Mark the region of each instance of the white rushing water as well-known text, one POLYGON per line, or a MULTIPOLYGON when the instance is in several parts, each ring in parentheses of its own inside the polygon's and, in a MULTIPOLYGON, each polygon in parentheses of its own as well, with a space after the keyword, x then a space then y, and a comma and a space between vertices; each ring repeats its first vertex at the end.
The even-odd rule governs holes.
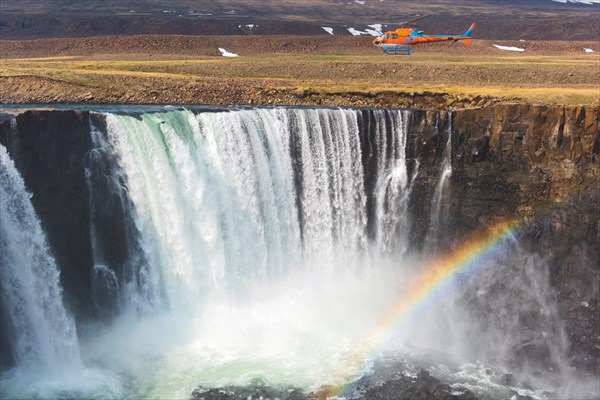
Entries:
POLYGON ((90 129, 91 141, 91 148, 85 159, 85 174, 89 197, 91 246, 94 263, 92 278, 93 297, 96 310, 101 316, 111 316, 129 307, 152 312, 159 303, 159 295, 156 289, 156 284, 151 282, 147 264, 139 240, 139 233, 133 220, 136 214, 130 200, 125 180, 124 173, 117 163, 116 156, 105 135, 99 128, 92 124, 90 129), (120 248, 114 246, 114 235, 122 236, 125 245, 120 248), (113 217, 114 213, 118 215, 117 220, 113 217))
MULTIPOLYGON (((102 299, 116 290, 125 304, 123 313, 110 328, 84 342, 86 359, 132 375, 142 394, 149 396, 186 398, 195 385, 250 384, 257 379, 278 385, 292 385, 316 389, 329 379, 340 380, 339 360, 351 350, 351 337, 364 333, 358 328, 373 324, 374 306, 381 306, 382 298, 366 299, 374 289, 361 281, 367 272, 364 262, 367 248, 366 203, 359 137, 357 110, 313 110, 259 109, 195 114, 187 110, 151 113, 137 116, 106 114, 107 142, 92 129, 94 148, 88 160, 87 174, 90 192, 97 191, 99 182, 125 182, 131 206, 122 201, 119 185, 110 185, 121 208, 132 214, 133 229, 139 233, 144 284, 132 284, 118 277, 103 255, 100 228, 92 225, 95 259, 94 276, 99 282, 97 305, 107 303, 102 299), (345 311, 349 306, 355 310, 354 321, 347 320, 345 311), (112 151, 119 169, 107 166, 112 151), (160 364, 146 362, 155 358, 165 358, 160 364), (139 306, 140 299, 146 299, 146 308, 139 306), (138 320, 140 311, 145 315, 143 323, 138 320)), ((93 222, 98 219, 105 201, 91 205, 93 222)), ((392 281, 378 285, 381 294, 395 287, 392 281)))
MULTIPOLYGON (((399 358, 413 373, 423 366, 475 390, 491 390, 501 398, 510 392, 491 378, 502 374, 501 365, 490 374, 481 360, 499 360, 524 341, 516 309, 493 320, 473 318, 467 308, 473 303, 506 309, 512 295, 520 304, 530 304, 524 312, 544 310, 539 323, 557 339, 551 357, 560 361, 566 344, 553 310, 542 263, 530 257, 486 259, 498 267, 454 287, 439 306, 421 309, 418 317, 399 326, 395 339, 357 357, 355 353, 390 304, 411 286, 419 265, 410 255, 409 238, 412 222, 408 204, 420 166, 408 156, 411 110, 373 110, 370 119, 372 163, 371 238, 367 230, 368 202, 360 132, 363 114, 356 110, 274 108, 195 113, 186 109, 131 114, 107 113, 94 115, 105 122, 91 127, 91 149, 85 161, 90 211, 90 232, 94 262, 92 274, 93 302, 101 321, 82 324, 80 343, 83 368, 52 386, 23 389, 22 382, 3 378, 6 386, 25 397, 146 398, 189 398, 193 387, 258 386, 266 384, 281 388, 297 387, 309 392, 325 385, 342 385, 370 370, 378 359, 399 358), (495 293, 497 282, 506 281, 504 273, 521 277, 495 293), (450 369, 440 359, 452 359, 459 367, 450 369), (115 231, 124 245, 113 248, 115 231), (527 260, 527 268, 518 268, 522 259, 527 260), (435 353, 435 361, 422 361, 435 353)), ((442 224, 442 207, 451 175, 451 120, 432 207, 430 232, 442 224)), ((8 189, 22 184, 4 151, 2 161, 10 166, 8 189)), ((52 260, 52 291, 60 302, 57 272, 52 260)), ((69 349, 47 355, 50 365, 64 359, 69 349)), ((49 348, 64 340, 77 346, 72 328, 49 348)), ((34 211, 23 188, 20 207, 34 211)), ((60 329, 73 326, 63 309, 60 320, 60 329)), ((10 229, 26 232, 18 218, 10 222, 10 229)), ((540 390, 519 389, 521 393, 543 398, 540 390)), ((517 254, 508 242, 499 254, 517 254)), ((36 221, 34 238, 44 238, 36 221)), ((546 336, 533 338, 542 346, 546 336)), ((15 234, 3 231, 2 240, 15 234)), ((15 322, 16 330, 28 331, 15 322)))
POLYGON ((144 254, 148 261, 149 281, 153 292, 162 294, 162 300, 172 308, 179 309, 196 305, 209 294, 224 294, 224 290, 244 290, 256 282, 266 282, 285 275, 307 259, 331 260, 338 255, 336 247, 344 248, 344 262, 349 265, 366 246, 366 224, 364 188, 358 141, 357 117, 355 111, 343 111, 342 119, 332 117, 342 111, 320 110, 301 110, 291 111, 275 109, 195 114, 189 111, 145 114, 138 118, 122 115, 107 115, 107 130, 126 177, 130 197, 135 209, 135 223, 142 236, 144 254), (296 160, 292 160, 292 151, 296 153, 296 160))
POLYGON ((432 251, 436 251, 438 246, 439 237, 442 232, 443 206, 449 208, 449 202, 447 197, 448 185, 452 172, 452 154, 451 150, 452 134, 452 113, 448 113, 448 123, 446 131, 447 137, 446 143, 444 147, 439 178, 431 204, 430 221, 426 242, 426 246, 432 251))
POLYGON ((413 176, 409 176, 406 151, 407 142, 409 110, 390 114, 383 111, 375 111, 376 127, 375 145, 377 157, 377 175, 374 193, 375 211, 375 243, 381 253, 390 253, 393 249, 400 257, 408 251, 408 236, 410 229, 410 222, 408 212, 408 200, 411 193, 412 185, 418 172, 418 165, 414 169, 413 176))
MULTIPOLYGON (((13 352, 20 372, 24 371, 61 376, 64 372, 75 370, 80 367, 79 350, 74 321, 64 308, 58 270, 54 259, 49 250, 38 218, 30 201, 30 194, 26 191, 24 183, 8 154, 5 147, 0 145, 0 271, 3 299, 13 332, 4 331, 1 335, 13 335, 13 352)), ((0 393, 4 399, 12 396, 4 390, 6 384, 5 379, 12 379, 9 373, 0 382, 0 393)))

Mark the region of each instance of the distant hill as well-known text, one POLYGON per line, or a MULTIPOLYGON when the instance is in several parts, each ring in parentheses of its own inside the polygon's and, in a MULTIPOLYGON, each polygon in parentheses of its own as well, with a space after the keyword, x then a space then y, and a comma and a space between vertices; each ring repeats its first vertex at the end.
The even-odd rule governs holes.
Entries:
POLYGON ((353 32, 375 31, 370 25, 381 24, 383 29, 392 28, 400 21, 413 18, 418 15, 433 14, 418 25, 424 30, 433 33, 443 32, 452 33, 464 32, 471 22, 477 22, 476 37, 484 39, 507 39, 600 40, 600 0, 440 0, 436 1, 396 0, 287 0, 283 1, 249 0, 176 0, 167 2, 155 0, 1 0, 0 5, 0 39, 22 39, 48 37, 73 37, 107 35, 159 34, 190 34, 239 35, 298 34, 315 35, 320 34, 349 35, 353 32))

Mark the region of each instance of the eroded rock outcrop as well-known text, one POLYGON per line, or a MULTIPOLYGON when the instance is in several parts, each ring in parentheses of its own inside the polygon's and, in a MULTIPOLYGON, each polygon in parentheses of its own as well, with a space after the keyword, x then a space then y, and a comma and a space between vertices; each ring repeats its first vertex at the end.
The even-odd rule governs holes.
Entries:
MULTIPOLYGON (((568 107, 510 104, 478 109, 463 110, 452 113, 452 175, 449 200, 443 209, 447 232, 453 233, 442 238, 440 245, 451 248, 463 237, 482 226, 500 220, 516 219, 522 227, 518 237, 522 248, 537 252, 548 265, 550 279, 556 290, 561 316, 572 347, 572 362, 575 367, 598 371, 600 364, 600 322, 598 318, 600 274, 600 108, 568 107)), ((447 126, 449 115, 427 112, 413 122, 418 133, 411 153, 421 162, 412 206, 416 220, 413 231, 414 243, 422 243, 426 233, 418 227, 427 226, 428 207, 439 171, 439 162, 448 133, 447 126)))

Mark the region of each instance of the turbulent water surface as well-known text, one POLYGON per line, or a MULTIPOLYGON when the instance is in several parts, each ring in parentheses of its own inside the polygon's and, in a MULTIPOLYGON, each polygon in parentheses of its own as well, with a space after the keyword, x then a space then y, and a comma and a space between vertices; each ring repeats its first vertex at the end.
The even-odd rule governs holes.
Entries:
MULTIPOLYGON (((387 327, 386 339, 363 346, 370 332, 381 323, 381 313, 415 282, 413 278, 426 266, 443 230, 447 180, 451 179, 451 125, 447 126, 447 141, 431 201, 425 250, 412 248, 409 238, 413 219, 408 206, 420 165, 406 155, 411 112, 401 110, 371 111, 368 118, 357 110, 276 108, 205 112, 182 110, 97 113, 91 121, 91 148, 85 159, 93 256, 92 293, 96 319, 75 324, 63 306, 57 269, 24 186, 5 149, 0 147, 2 204, 1 268, 3 301, 13 329, 16 367, 1 374, 1 397, 188 398, 194 388, 265 385, 280 388, 299 388, 307 393, 328 385, 343 386, 387 364, 402 365, 404 374, 415 374, 423 367, 454 385, 457 394, 465 390, 495 398, 507 398, 517 393, 544 399, 544 390, 573 394, 575 379, 565 357, 567 346, 541 258, 521 251, 515 239, 500 241, 474 274, 462 276, 433 298, 387 327), (512 357, 523 343, 544 344, 553 365, 538 365, 512 357), (371 176, 365 176, 361 126, 370 126, 371 176), (522 327, 522 317, 529 312, 544 329, 542 337, 522 327), (120 229, 120 257, 116 258, 111 230, 117 215, 120 229), (513 381, 501 380, 508 372, 517 376, 513 381)), ((358 389, 349 385, 337 396, 359 397, 358 389)))

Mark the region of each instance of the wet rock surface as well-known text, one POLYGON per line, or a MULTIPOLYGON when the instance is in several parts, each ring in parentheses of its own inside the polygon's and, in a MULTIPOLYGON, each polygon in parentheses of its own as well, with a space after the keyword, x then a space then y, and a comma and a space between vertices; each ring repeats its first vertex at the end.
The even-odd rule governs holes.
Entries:
POLYGON ((336 396, 356 400, 392 400, 396 399, 415 400, 476 400, 480 398, 466 388, 458 387, 453 387, 430 374, 428 370, 423 369, 414 376, 403 375, 397 372, 398 366, 394 368, 385 368, 378 370, 372 375, 363 378, 351 384, 349 388, 344 388, 325 386, 314 392, 306 393, 299 389, 293 388, 283 390, 272 388, 268 386, 256 387, 232 387, 207 389, 200 387, 194 389, 191 393, 191 398, 201 400, 325 400, 336 396))
POLYGON ((376 386, 365 390, 363 398, 367 400, 410 399, 456 400, 475 400, 479 398, 467 389, 461 387, 453 389, 450 385, 431 375, 429 371, 423 369, 414 377, 402 375, 394 379, 389 379, 382 382, 376 386))
POLYGON ((194 389, 191 394, 191 399, 206 400, 257 400, 278 399, 301 400, 307 399, 303 392, 298 389, 279 390, 265 386, 256 388, 232 387, 207 389, 200 387, 194 389))

